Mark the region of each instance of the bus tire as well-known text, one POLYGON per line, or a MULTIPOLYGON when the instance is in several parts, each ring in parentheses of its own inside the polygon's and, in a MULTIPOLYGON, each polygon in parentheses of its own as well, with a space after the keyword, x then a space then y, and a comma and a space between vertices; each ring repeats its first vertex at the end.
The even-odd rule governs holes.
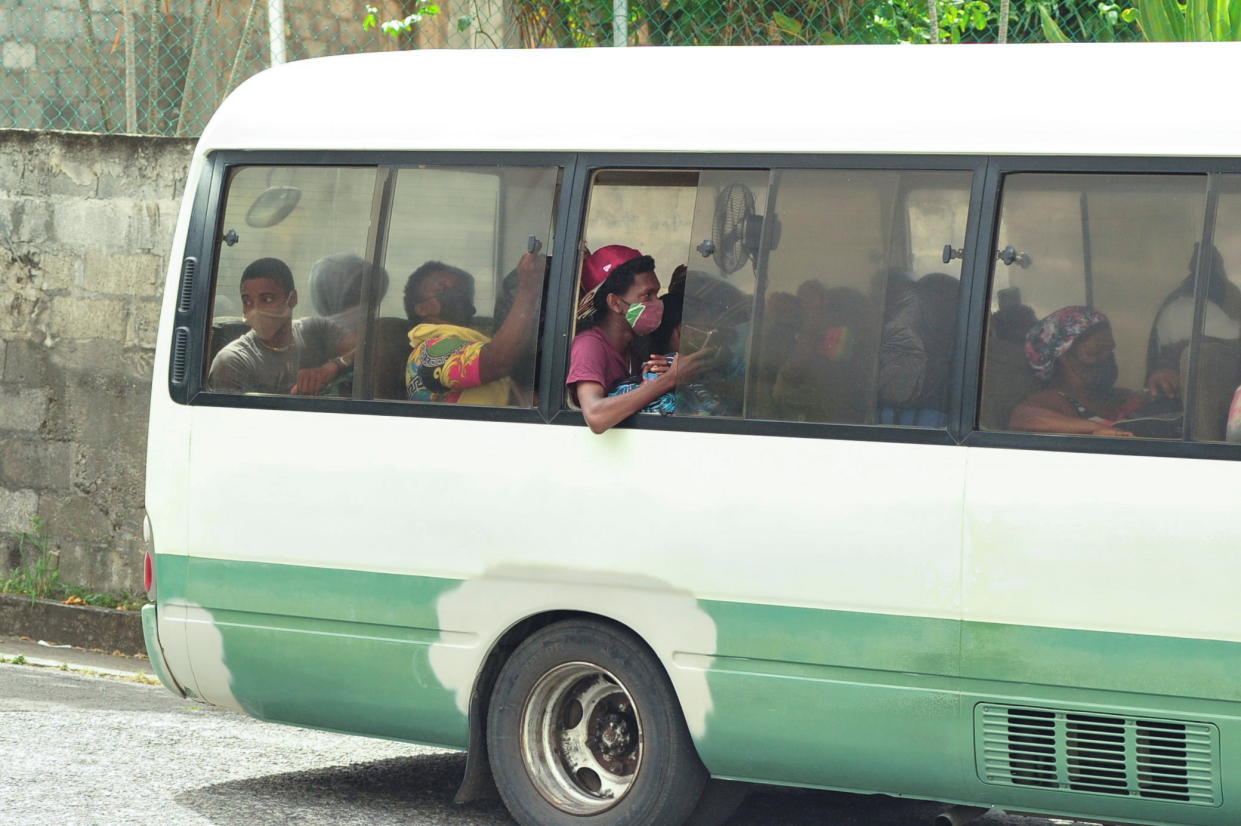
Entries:
POLYGON ((671 683, 661 664, 637 638, 609 623, 585 618, 557 622, 531 635, 513 653, 500 671, 488 708, 488 753, 497 788, 510 813, 521 826, 565 826, 587 822, 594 826, 681 826, 702 797, 708 776, 696 752, 671 683))

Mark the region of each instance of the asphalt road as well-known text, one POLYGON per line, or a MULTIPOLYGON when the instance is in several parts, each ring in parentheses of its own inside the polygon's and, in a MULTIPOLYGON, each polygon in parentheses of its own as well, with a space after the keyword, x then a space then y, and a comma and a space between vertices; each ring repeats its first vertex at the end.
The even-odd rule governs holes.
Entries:
MULTIPOLYGON (((243 716, 181 700, 158 686, 27 665, 0 664, 0 821, 8 826, 288 826, 496 826, 513 823, 497 802, 458 807, 450 803, 465 764, 461 754, 385 741, 315 732, 257 722, 243 716)), ((943 807, 937 804, 757 786, 732 821, 732 826, 927 826, 943 807)), ((976 822, 977 826, 1049 826, 1065 822, 992 813, 976 822)))

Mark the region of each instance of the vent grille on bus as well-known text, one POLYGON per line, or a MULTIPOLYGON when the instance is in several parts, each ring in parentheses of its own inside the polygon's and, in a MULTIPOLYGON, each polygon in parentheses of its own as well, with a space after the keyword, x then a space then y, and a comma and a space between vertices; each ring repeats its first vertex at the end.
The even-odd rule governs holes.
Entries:
POLYGON ((187 371, 189 336, 189 330, 185 327, 177 327, 174 332, 174 339, 170 361, 170 380, 175 385, 181 385, 185 382, 187 371))
POLYGON ((979 704, 975 715, 979 776, 985 783, 1132 797, 1204 805, 1219 805, 1220 798, 1216 726, 1210 724, 1093 714, 1061 710, 979 704))
POLYGON ((188 257, 184 259, 179 288, 177 308, 177 313, 188 313, 191 307, 193 281, 196 270, 197 260, 193 257, 188 257))

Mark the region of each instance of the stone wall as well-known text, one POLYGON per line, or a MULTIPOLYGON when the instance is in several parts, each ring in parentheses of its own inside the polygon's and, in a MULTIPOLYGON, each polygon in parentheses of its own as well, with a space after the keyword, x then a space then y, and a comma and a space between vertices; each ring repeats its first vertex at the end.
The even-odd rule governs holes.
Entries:
POLYGON ((0 570, 13 564, 14 532, 28 529, 35 514, 43 519, 64 581, 104 590, 138 590, 141 586, 143 497, 146 426, 154 345, 169 249, 193 142, 184 140, 0 130, 0 570))

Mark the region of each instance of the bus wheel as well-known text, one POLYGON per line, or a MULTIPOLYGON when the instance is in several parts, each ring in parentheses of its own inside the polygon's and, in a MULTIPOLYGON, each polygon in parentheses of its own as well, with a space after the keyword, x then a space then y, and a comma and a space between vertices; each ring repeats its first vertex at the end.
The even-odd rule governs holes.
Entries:
POLYGON ((669 680, 661 665, 637 638, 606 623, 587 619, 557 622, 533 634, 514 651, 499 674, 488 708, 487 740, 492 771, 501 796, 513 817, 524 826, 559 826, 580 823, 587 817, 592 826, 678 826, 685 821, 702 795, 708 776, 696 753, 669 680))

